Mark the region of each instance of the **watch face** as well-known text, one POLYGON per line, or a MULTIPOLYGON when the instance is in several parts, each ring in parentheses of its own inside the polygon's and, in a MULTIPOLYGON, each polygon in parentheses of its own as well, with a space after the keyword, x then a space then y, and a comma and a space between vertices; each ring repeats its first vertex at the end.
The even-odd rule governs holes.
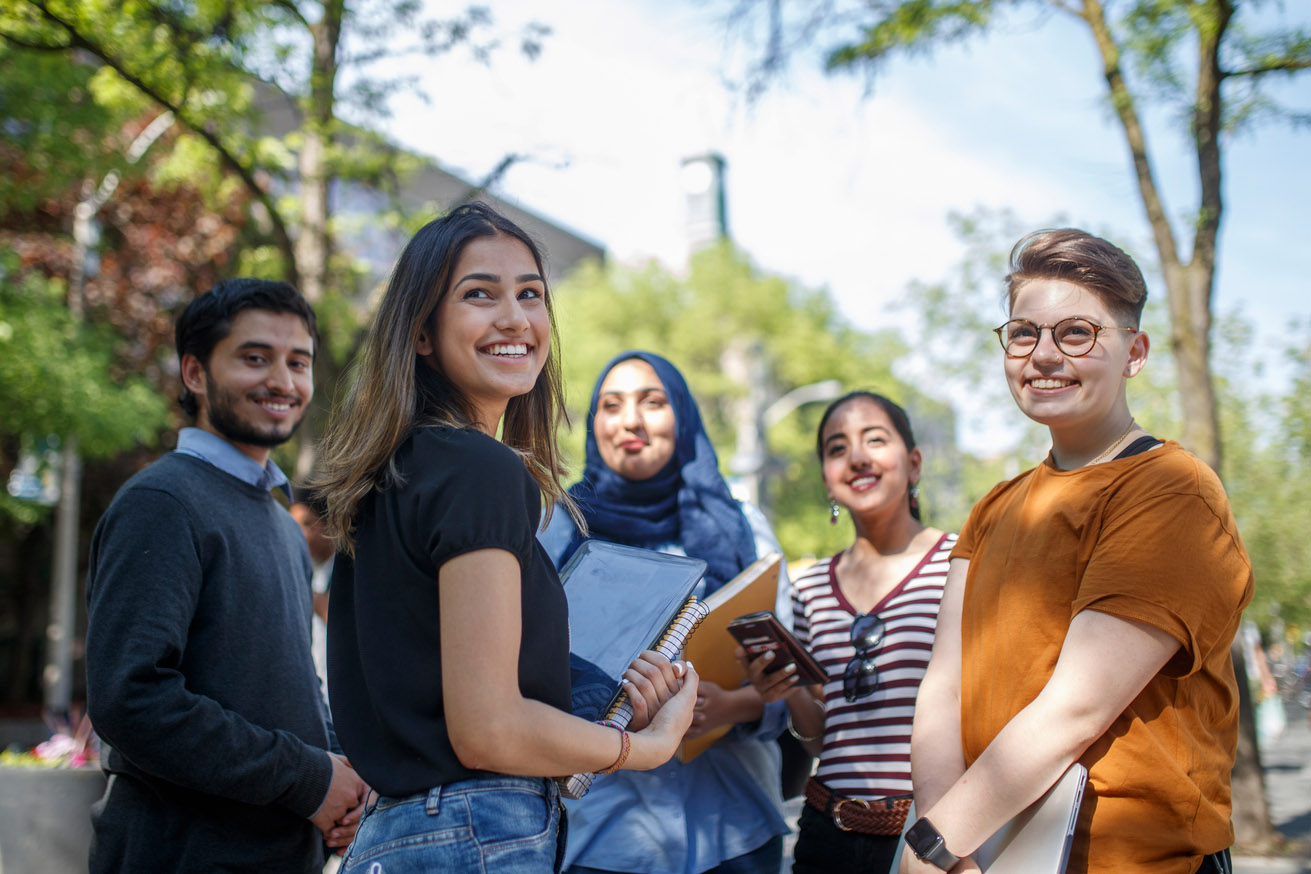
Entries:
POLYGON ((940 835, 928 820, 924 818, 919 818, 906 833, 907 844, 914 850, 917 855, 921 855, 930 850, 934 843, 941 839, 940 835))

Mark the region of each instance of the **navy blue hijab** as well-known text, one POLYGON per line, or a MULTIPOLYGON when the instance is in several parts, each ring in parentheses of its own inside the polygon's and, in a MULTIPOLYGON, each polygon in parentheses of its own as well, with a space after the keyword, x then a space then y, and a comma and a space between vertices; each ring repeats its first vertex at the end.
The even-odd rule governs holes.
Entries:
MULTIPOLYGON (((697 405, 680 371, 662 356, 642 351, 627 351, 615 357, 603 368, 594 387, 586 422, 586 457, 582 479, 568 490, 586 518, 590 537, 647 548, 678 543, 689 556, 707 561, 707 595, 728 581, 756 558, 755 540, 746 518, 719 471, 716 453, 704 428, 697 405), (594 431, 601 387, 607 375, 618 363, 635 359, 644 361, 654 369, 672 406, 676 426, 675 455, 657 475, 642 481, 628 480, 613 470, 601 458, 594 431)), ((561 563, 578 547, 573 543, 561 563)))

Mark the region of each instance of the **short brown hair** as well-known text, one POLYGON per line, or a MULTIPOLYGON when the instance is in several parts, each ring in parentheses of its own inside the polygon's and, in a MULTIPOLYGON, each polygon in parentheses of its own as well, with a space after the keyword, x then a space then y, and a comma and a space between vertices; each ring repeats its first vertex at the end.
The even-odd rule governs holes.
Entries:
POLYGON ((1012 307, 1019 291, 1027 282, 1038 279, 1063 280, 1076 284, 1094 294, 1115 314, 1128 318, 1131 323, 1120 327, 1139 327, 1141 316, 1148 294, 1146 284, 1136 262, 1122 250, 1106 240, 1078 229, 1064 228, 1039 230, 1026 235, 1017 242, 1011 253, 1009 263, 1010 272, 1006 276, 1008 309, 1012 307))

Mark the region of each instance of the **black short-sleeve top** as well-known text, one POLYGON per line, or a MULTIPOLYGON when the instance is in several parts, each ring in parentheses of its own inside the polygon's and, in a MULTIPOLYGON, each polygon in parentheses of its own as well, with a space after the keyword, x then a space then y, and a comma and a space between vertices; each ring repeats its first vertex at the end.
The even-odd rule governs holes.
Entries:
POLYGON ((447 735, 442 693, 438 568, 456 556, 481 549, 502 549, 516 556, 520 565, 522 630, 518 667, 521 694, 566 711, 570 709, 569 637, 566 599, 556 571, 535 536, 541 513, 541 492, 514 450, 478 431, 437 427, 417 430, 396 450, 392 484, 362 500, 356 519, 355 556, 338 555, 334 566, 328 638, 329 691, 335 726, 342 748, 364 780, 383 795, 401 797, 478 774, 460 764, 447 735))

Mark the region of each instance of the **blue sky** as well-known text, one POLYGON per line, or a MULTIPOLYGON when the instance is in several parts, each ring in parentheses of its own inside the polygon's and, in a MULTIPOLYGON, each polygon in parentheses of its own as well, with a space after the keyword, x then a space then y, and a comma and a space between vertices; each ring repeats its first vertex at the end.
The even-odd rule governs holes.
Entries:
MULTIPOLYGON (((720 15, 731 4, 651 0, 588 0, 543 6, 530 0, 497 0, 492 10, 502 26, 537 20, 554 28, 539 59, 531 64, 504 51, 490 67, 473 66, 459 53, 427 63, 420 73, 432 103, 400 101, 386 128, 395 139, 477 179, 510 151, 535 157, 511 168, 497 192, 600 241, 621 263, 655 258, 676 269, 686 257, 680 159, 714 149, 727 157, 729 222, 732 235, 761 267, 830 291, 845 314, 860 327, 908 326, 909 314, 894 307, 910 281, 947 278, 964 251, 946 223, 948 212, 1008 208, 1035 228, 1063 215, 1069 223, 1104 232, 1140 254, 1153 252, 1120 131, 1106 110, 1095 52, 1086 33, 1057 15, 1022 14, 997 34, 924 57, 895 60, 868 88, 861 76, 824 76, 814 58, 796 58, 787 76, 751 105, 726 82, 748 49, 729 35, 720 15)), ((1308 276, 1311 133, 1273 124, 1228 140, 1217 312, 1237 311, 1259 324, 1267 346, 1276 347, 1293 318, 1311 322, 1311 281, 1308 276)), ((1195 207, 1195 169, 1180 129, 1155 112, 1148 128, 1170 213, 1181 218, 1195 207)), ((1311 111, 1311 74, 1274 90, 1288 102, 1311 111)), ((1311 27, 1311 9, 1267 7, 1266 18, 1311 27)))

